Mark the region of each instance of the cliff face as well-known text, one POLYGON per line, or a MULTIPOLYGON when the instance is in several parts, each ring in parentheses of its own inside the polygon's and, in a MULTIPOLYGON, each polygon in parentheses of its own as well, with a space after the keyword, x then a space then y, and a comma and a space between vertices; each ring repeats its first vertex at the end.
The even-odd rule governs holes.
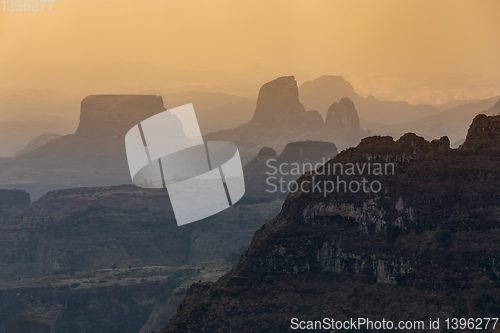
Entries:
POLYGON ((354 105, 354 102, 348 98, 342 98, 339 103, 334 103, 329 107, 326 120, 327 125, 334 130, 340 130, 345 131, 356 132, 361 130, 360 125, 358 114, 354 105))
POLYGON ((10 216, 14 211, 23 207, 28 206, 31 202, 30 196, 27 192, 19 190, 0 190, 0 217, 10 216))
POLYGON ((265 84, 260 89, 255 111, 253 121, 276 125, 280 126, 286 123, 292 122, 295 118, 300 116, 305 113, 305 110, 299 99, 297 83, 292 75, 287 77, 281 77, 265 84))
POLYGON ((81 105, 80 122, 75 135, 83 137, 104 139, 117 138, 122 139, 129 129, 141 121, 149 117, 165 110, 163 103, 162 97, 151 95, 95 95, 89 96, 82 100, 81 105))
MULTIPOLYGON (((498 190, 500 183, 500 157, 497 140, 490 140, 499 136, 499 117, 478 116, 474 120, 467 140, 460 150, 451 150, 447 137, 429 142, 413 134, 408 134, 396 141, 389 137, 373 137, 364 139, 357 147, 342 152, 320 169, 299 179, 300 190, 289 194, 279 215, 257 231, 250 246, 234 269, 214 284, 199 284, 192 287, 180 305, 177 314, 160 332, 252 332, 257 329, 261 332, 289 331, 291 317, 306 320, 365 318, 393 320, 426 320, 430 318, 475 317, 496 317, 500 310, 500 198, 498 190), (380 184, 366 192, 350 185, 364 181, 369 185, 380 184), (328 190, 337 185, 338 191, 326 191, 324 186, 330 181, 328 190), (346 182, 349 191, 343 191, 342 181, 346 182), (313 181, 320 184, 320 189, 312 187, 313 181), (376 163, 380 163, 381 169, 376 173, 376 163), (491 148, 479 150, 487 144, 491 148), (351 162, 353 170, 347 172, 351 162)), ((431 331, 428 326, 423 331, 431 331)))
MULTIPOLYGON (((292 75, 276 79, 263 85, 259 93, 253 120, 233 129, 208 134, 205 138, 209 140, 227 140, 237 144, 244 162, 247 162, 256 155, 261 147, 266 146, 280 151, 291 141, 323 141, 334 142, 339 149, 355 145, 367 134, 359 126, 359 118, 356 127, 357 112, 353 105, 349 110, 331 113, 326 124, 318 110, 306 111, 300 101, 297 83, 292 75), (351 127, 335 126, 346 122, 353 125, 351 127)), ((335 100, 331 97, 330 104, 335 100)))
POLYGON ((116 265, 120 267, 161 264, 176 265, 196 263, 217 258, 222 258, 248 244, 254 232, 266 221, 278 212, 281 205, 277 202, 266 202, 254 205, 237 205, 201 222, 177 227, 167 192, 162 190, 141 189, 131 185, 94 188, 79 188, 50 192, 31 205, 18 208, 10 218, 0 219, 0 281, 41 276, 64 270, 88 270, 116 265))
POLYGON ((434 106, 428 105, 411 105, 406 102, 400 101, 383 101, 371 96, 365 98, 361 96, 354 90, 352 85, 341 76, 326 75, 316 79, 302 83, 299 89, 300 97, 306 109, 315 109, 325 116, 328 109, 334 101, 338 101, 342 98, 346 97, 350 99, 355 103, 361 118, 365 121, 372 123, 400 125, 405 122, 412 122, 426 116, 438 115, 439 111, 434 106))
POLYGON ((481 114, 476 117, 470 127, 465 141, 461 148, 465 149, 480 150, 495 150, 498 152, 500 145, 500 116, 489 117, 481 114))
POLYGON ((124 136, 129 129, 140 121, 164 110, 162 98, 154 95, 101 95, 86 97, 81 104, 80 123, 75 134, 67 135, 51 141, 39 148, 25 153, 19 156, 0 161, 0 179, 4 188, 19 188, 30 192, 33 198, 37 199, 45 192, 55 189, 88 186, 116 185, 131 183, 125 151, 124 136))

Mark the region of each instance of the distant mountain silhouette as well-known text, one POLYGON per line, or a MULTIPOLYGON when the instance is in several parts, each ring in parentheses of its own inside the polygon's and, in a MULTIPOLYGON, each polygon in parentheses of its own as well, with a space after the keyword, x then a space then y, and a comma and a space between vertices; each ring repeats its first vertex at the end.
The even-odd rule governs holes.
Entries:
MULTIPOLYGON (((500 97, 498 96, 493 98, 482 100, 478 102, 468 103, 439 113, 439 114, 422 118, 415 121, 399 124, 398 127, 401 131, 412 131, 424 136, 431 138, 437 138, 445 135, 449 137, 451 142, 459 141, 465 139, 469 125, 477 114, 482 113, 490 115, 495 115, 495 103, 500 109, 499 101, 500 97)), ((378 132, 376 126, 369 127, 375 132, 378 132)))
POLYGON ((500 99, 499 99, 496 104, 485 111, 484 114, 492 116, 500 115, 500 99))
POLYGON ((410 121, 435 114, 439 112, 434 106, 428 105, 411 105, 406 102, 400 101, 381 101, 371 95, 365 98, 356 93, 351 84, 342 77, 327 75, 311 81, 303 82, 299 89, 300 98, 307 109, 318 110, 321 114, 325 115, 332 102, 337 101, 344 97, 349 97, 354 103, 359 113, 359 117, 364 121, 386 124, 395 124, 403 122, 410 121))
POLYGON ((346 97, 344 97, 338 103, 334 103, 329 107, 326 119, 326 124, 330 127, 335 130, 352 132, 360 130, 360 123, 357 111, 353 102, 353 101, 346 97))
POLYGON ((0 187, 5 188, 17 188, 29 191, 33 199, 37 199, 41 195, 49 190, 81 186, 111 185, 126 184, 131 183, 124 143, 124 136, 129 129, 142 120, 165 110, 162 97, 151 95, 98 95, 86 97, 81 104, 80 122, 75 134, 66 135, 49 142, 38 149, 28 152, 16 157, 0 159, 0 187))
POLYGON ((47 133, 39 136, 29 142, 28 143, 24 148, 13 155, 14 156, 18 156, 23 154, 37 149, 43 146, 49 142, 59 138, 62 136, 59 134, 51 133, 47 133))
MULTIPOLYGON (((263 85, 260 89, 253 120, 233 129, 208 134, 205 139, 212 140, 227 140, 237 144, 244 161, 249 161, 264 146, 270 147, 278 151, 284 148, 287 143, 294 141, 316 140, 333 142, 341 149, 357 144, 366 134, 360 127, 355 125, 356 121, 352 119, 357 117, 357 112, 351 100, 349 113, 343 114, 333 112, 326 123, 317 111, 306 111, 299 99, 299 89, 293 76, 278 78, 263 85), (352 122, 353 127, 345 127, 339 128, 338 124, 344 121, 352 122), (349 120, 345 117, 349 114, 349 120), (338 121, 334 118, 338 116, 338 121)), ((329 106, 336 101, 331 99, 329 106)), ((347 100, 340 103, 345 104, 347 100)))
POLYGON ((202 134, 225 129, 230 129, 250 120, 251 120, 255 106, 255 99, 215 92, 193 91, 184 91, 186 92, 168 93, 163 94, 164 106, 168 109, 191 103, 193 104, 202 134))

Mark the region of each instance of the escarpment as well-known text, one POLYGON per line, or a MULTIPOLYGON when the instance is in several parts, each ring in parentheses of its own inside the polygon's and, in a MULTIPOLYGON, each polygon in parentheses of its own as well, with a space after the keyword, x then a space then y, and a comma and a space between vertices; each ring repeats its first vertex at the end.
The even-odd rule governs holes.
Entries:
MULTIPOLYGON (((181 303, 176 314, 160 332, 252 332, 257 329, 261 332, 290 331, 290 319, 309 320, 363 318, 384 319, 392 321, 460 317, 496 317, 500 310, 500 186, 500 156, 498 152, 499 116, 489 117, 479 115, 473 120, 467 140, 460 149, 450 149, 447 137, 429 142, 413 134, 407 134, 395 141, 388 137, 365 138, 357 147, 342 152, 322 167, 299 178, 297 190, 289 194, 279 215, 257 231, 249 247, 235 268, 215 283, 195 284, 181 303), (382 186, 366 191, 348 187, 353 181, 362 184, 363 179, 369 182, 379 182, 382 186), (321 191, 314 184, 328 182, 338 186, 337 190, 321 191), (346 182, 348 190, 344 191, 342 181, 346 182)), ((426 327, 423 331, 433 331, 426 327)))

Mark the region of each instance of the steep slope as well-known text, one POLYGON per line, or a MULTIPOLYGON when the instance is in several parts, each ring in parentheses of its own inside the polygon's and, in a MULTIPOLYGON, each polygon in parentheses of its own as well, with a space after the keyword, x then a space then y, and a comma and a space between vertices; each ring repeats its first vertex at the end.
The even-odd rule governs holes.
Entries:
MULTIPOLYGON (((160 332, 291 332, 291 319, 308 320, 368 318, 374 321, 391 320, 396 326, 400 320, 423 321, 425 326, 420 331, 431 332, 429 318, 441 318, 440 328, 444 330, 444 318, 498 317, 500 309, 500 197, 498 193, 500 160, 500 117, 477 116, 470 127, 468 139, 460 149, 452 150, 446 137, 430 142, 410 133, 395 141, 389 137, 372 137, 364 139, 358 146, 341 153, 317 171, 301 177, 298 182, 305 185, 301 190, 288 195, 280 214, 257 231, 251 244, 235 268, 214 284, 206 283, 193 285, 179 307, 178 312, 160 332), (380 182, 380 188, 344 191, 340 182, 345 181, 348 185, 365 181, 371 185, 380 182), (332 184, 339 186, 340 190, 330 191, 332 184), (377 173, 377 162, 382 164, 377 173)), ((361 326, 361 331, 374 331, 361 326)))
POLYGON ((292 187, 295 183, 295 179, 304 173, 324 163, 337 154, 337 149, 336 145, 330 142, 312 141, 304 141, 302 142, 292 142, 286 145, 282 153, 278 156, 273 148, 266 147, 262 148, 257 156, 244 166, 245 182, 246 191, 241 203, 249 203, 266 202, 278 199, 284 199, 289 190, 288 187, 292 187))
MULTIPOLYGON (((222 258, 248 244, 254 232, 279 211, 282 202, 268 202, 251 205, 235 205, 217 215, 180 227, 176 224, 167 191, 139 188, 131 185, 109 187, 77 188, 50 192, 31 205, 18 205, 12 217, 0 219, 0 281, 41 276, 64 270, 91 270, 115 265, 119 267, 162 264, 177 265, 222 258)), ((29 197, 27 193, 19 191, 22 198, 29 197)), ((10 191, 11 197, 18 192, 10 191)), ((5 190, 0 192, 0 200, 5 190)))

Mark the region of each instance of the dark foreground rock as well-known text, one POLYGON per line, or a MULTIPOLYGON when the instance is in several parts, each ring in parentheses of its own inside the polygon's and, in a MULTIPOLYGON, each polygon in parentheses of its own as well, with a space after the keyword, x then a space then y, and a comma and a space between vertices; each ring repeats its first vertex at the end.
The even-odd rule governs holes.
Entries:
MULTIPOLYGON (((291 332, 291 319, 309 320, 363 318, 375 320, 422 320, 427 324, 421 331, 432 332, 428 324, 429 318, 441 318, 440 331, 444 331, 444 318, 472 318, 497 317, 500 312, 500 186, 500 146, 497 139, 499 117, 477 116, 471 126, 468 139, 460 149, 451 150, 447 137, 429 142, 413 134, 408 134, 396 141, 389 137, 373 137, 364 139, 357 147, 342 152, 316 172, 301 177, 298 182, 305 187, 288 196, 279 215, 257 231, 248 250, 244 254, 235 268, 215 283, 195 284, 180 304, 178 312, 160 332, 291 332), (376 181, 381 183, 380 191, 356 192, 333 191, 328 193, 312 189, 313 178, 318 183, 345 181, 349 184, 366 180, 371 184, 376 181), (376 163, 381 163, 383 172, 358 172, 364 162, 376 170, 376 163), (347 169, 350 162, 355 165, 355 174, 338 171, 341 165, 347 169), (329 167, 337 170, 336 174, 326 173, 329 167)), ((491 324, 486 331, 493 331, 491 324)))

